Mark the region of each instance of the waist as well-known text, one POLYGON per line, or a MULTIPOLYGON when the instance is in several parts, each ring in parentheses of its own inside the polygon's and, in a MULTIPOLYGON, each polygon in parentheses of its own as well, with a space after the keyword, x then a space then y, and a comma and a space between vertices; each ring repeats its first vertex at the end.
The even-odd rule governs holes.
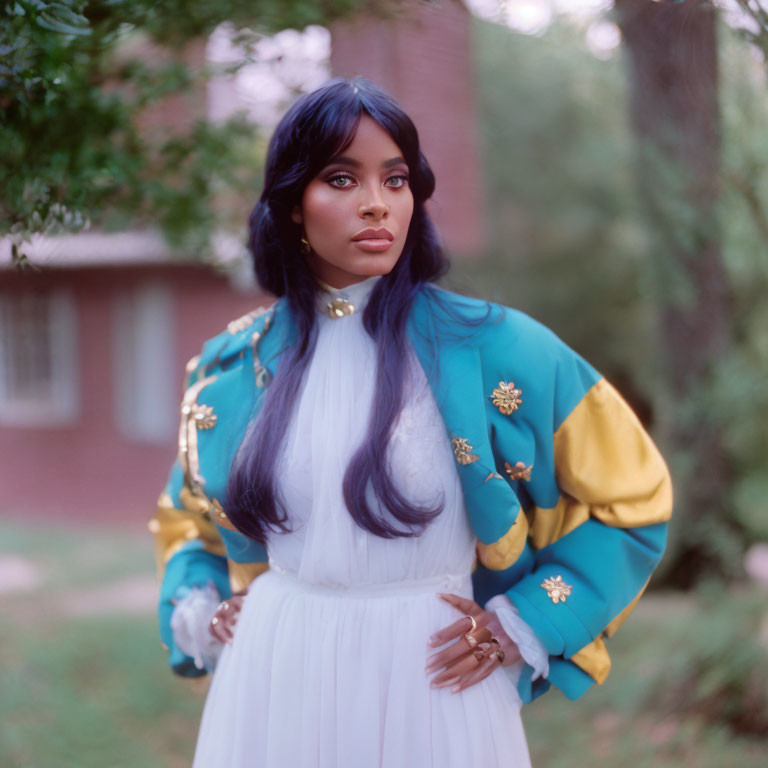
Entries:
POLYGON ((261 578, 270 574, 283 586, 310 593, 345 598, 366 598, 428 595, 433 596, 436 592, 456 593, 470 597, 472 593, 471 573, 455 574, 447 574, 395 581, 347 584, 314 582, 301 577, 296 572, 285 569, 271 561, 269 569, 261 578))

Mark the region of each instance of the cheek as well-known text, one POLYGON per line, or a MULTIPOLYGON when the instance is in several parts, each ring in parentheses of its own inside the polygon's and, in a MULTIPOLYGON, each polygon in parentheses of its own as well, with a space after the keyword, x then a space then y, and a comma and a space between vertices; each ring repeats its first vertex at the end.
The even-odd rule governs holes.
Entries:
POLYGON ((348 215, 342 201, 330 191, 321 190, 314 190, 305 196, 303 204, 304 221, 307 231, 323 232, 327 230, 338 230, 339 223, 343 221, 348 215))
POLYGON ((414 203, 412 194, 400 196, 392 207, 391 212, 398 219, 399 227, 404 239, 407 234, 412 218, 414 209, 414 203))

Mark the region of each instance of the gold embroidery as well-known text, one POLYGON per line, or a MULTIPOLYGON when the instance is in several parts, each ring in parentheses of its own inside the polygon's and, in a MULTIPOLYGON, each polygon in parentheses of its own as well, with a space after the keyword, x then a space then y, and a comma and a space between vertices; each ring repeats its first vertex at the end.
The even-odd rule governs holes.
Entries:
POLYGON ((197 398, 204 387, 213 382, 218 377, 214 375, 201 379, 186 390, 181 405, 181 414, 178 443, 179 450, 178 459, 188 485, 193 491, 199 491, 202 487, 204 480, 199 472, 199 462, 197 442, 197 433, 198 429, 196 417, 197 398))
POLYGON ((230 334, 235 335, 247 329, 254 321, 256 319, 266 312, 267 308, 265 307, 259 307, 228 323, 227 330, 230 334))
POLYGON ((195 403, 190 407, 190 417, 194 420, 195 426, 199 429, 209 429, 216 425, 217 417, 213 412, 213 408, 214 407, 195 403))
POLYGON ((513 467, 506 461, 504 462, 505 470, 512 480, 524 480, 528 483, 531 479, 531 473, 533 465, 526 466, 524 462, 517 462, 513 467))
POLYGON ((560 574, 559 576, 547 578, 540 586, 546 590, 548 595, 554 604, 566 601, 566 597, 571 594, 573 587, 564 583, 560 574))
POLYGON ((353 314, 356 310, 356 306, 349 300, 341 297, 337 297, 327 304, 328 315, 333 318, 339 318, 353 314))
POLYGON ((479 456, 471 453, 473 446, 469 444, 466 439, 454 436, 451 442, 457 460, 460 465, 468 465, 480 459, 479 456))
POLYGON ((209 510, 209 514, 217 525, 230 530, 238 530, 231 522, 218 499, 214 497, 211 500, 211 505, 209 510))
POLYGON ((502 414, 509 415, 518 409, 522 402, 521 394, 521 390, 515 387, 514 382, 508 382, 500 381, 498 387, 493 390, 491 398, 493 405, 497 407, 502 414))
POLYGON ((188 376, 192 375, 197 369, 201 356, 200 354, 197 354, 188 361, 185 367, 185 371, 188 376))
POLYGON ((489 480, 493 478, 498 479, 502 479, 502 477, 499 473, 495 472, 490 472, 486 477, 483 482, 485 483, 489 480))
POLYGON ((254 368, 255 383, 257 387, 262 388, 269 383, 269 374, 267 370, 261 362, 258 353, 258 347, 261 339, 270 327, 274 313, 270 313, 265 319, 264 325, 262 331, 254 331, 251 338, 251 345, 254 368))

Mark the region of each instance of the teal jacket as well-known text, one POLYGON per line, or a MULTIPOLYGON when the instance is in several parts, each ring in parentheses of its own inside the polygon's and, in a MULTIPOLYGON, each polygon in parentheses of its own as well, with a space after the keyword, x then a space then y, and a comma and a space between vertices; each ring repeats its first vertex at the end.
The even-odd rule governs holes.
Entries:
MULTIPOLYGON (((568 698, 578 698, 595 682, 602 683, 611 667, 605 643, 631 611, 663 554, 672 504, 671 481, 664 461, 632 411, 605 378, 549 330, 520 311, 427 286, 416 296, 406 330, 432 389, 455 454, 469 519, 478 540, 476 568, 473 575, 476 600, 481 603, 504 591, 550 653, 548 679, 531 682, 531 667, 525 666, 518 687, 522 700, 529 701, 555 684, 568 698)), ((188 675, 203 674, 174 644, 169 622, 175 602, 191 588, 212 581, 223 598, 267 568, 266 548, 237 531, 222 509, 229 469, 249 421, 257 414, 284 351, 296 338, 295 322, 284 298, 267 310, 257 310, 229 324, 228 329, 207 342, 188 365, 179 432, 179 453, 149 529, 155 533, 162 582, 159 611, 161 634, 175 672, 188 675)))

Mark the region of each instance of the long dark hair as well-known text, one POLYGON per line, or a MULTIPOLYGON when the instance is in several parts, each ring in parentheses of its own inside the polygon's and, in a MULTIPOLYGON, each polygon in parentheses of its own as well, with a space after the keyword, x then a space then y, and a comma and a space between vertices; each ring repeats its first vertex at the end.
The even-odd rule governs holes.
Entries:
POLYGON ((442 502, 433 507, 414 506, 401 494, 388 474, 385 453, 393 426, 403 406, 406 358, 403 353, 406 323, 413 300, 422 287, 447 272, 448 263, 424 204, 434 191, 435 177, 419 146, 418 133, 411 119, 385 91, 365 78, 335 78, 296 101, 277 125, 268 147, 263 191, 250 217, 249 247, 258 281, 264 289, 286 300, 296 322, 299 337, 284 354, 257 420, 250 425, 233 461, 226 496, 226 512, 239 531, 264 543, 268 531, 290 530, 275 486, 275 468, 280 446, 316 341, 316 282, 300 249, 301 227, 291 220, 291 211, 301 200, 305 187, 335 155, 344 150, 354 138, 361 116, 366 113, 392 136, 408 165, 414 209, 403 251, 393 270, 376 282, 363 313, 363 326, 377 344, 376 389, 366 437, 350 461, 343 480, 344 500, 354 521, 365 530, 384 538, 418 535, 442 509, 442 502), (365 499, 368 482, 392 520, 373 513, 365 499))

